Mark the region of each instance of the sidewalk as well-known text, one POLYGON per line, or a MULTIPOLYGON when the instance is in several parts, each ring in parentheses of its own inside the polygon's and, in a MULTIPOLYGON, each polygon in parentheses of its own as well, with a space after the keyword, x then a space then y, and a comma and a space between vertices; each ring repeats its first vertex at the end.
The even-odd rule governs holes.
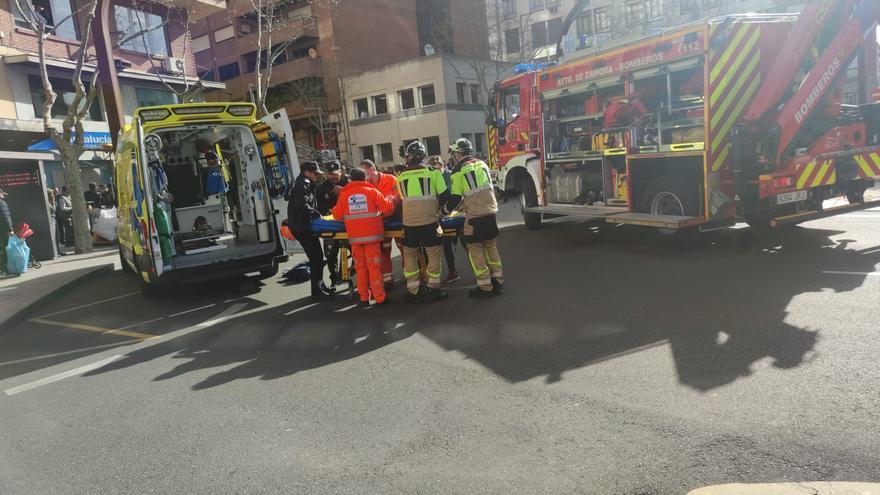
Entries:
POLYGON ((61 292, 65 287, 85 277, 112 271, 119 268, 118 252, 115 247, 78 255, 65 256, 51 261, 43 262, 41 269, 31 269, 19 277, 0 277, 0 328, 13 321, 30 308, 44 303, 61 292))

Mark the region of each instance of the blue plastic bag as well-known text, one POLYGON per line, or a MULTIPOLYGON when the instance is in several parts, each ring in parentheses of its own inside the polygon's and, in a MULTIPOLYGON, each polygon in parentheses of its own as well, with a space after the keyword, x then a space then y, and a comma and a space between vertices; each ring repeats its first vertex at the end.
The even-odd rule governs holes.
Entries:
POLYGON ((7 258, 7 265, 6 270, 9 275, 19 275, 26 272, 30 255, 30 249, 25 240, 13 235, 8 238, 6 250, 7 258))

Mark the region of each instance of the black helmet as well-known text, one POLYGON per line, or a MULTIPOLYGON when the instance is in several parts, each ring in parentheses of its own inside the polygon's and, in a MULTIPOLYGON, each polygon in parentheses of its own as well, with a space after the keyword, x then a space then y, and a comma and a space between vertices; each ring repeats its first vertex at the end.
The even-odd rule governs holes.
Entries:
POLYGON ((411 142, 405 147, 404 154, 406 156, 410 156, 414 159, 420 160, 425 158, 427 154, 426 148, 420 141, 416 140, 411 142))
POLYGON ((473 149, 471 142, 465 138, 458 138, 450 147, 451 151, 461 153, 465 155, 468 155, 472 153, 473 149))

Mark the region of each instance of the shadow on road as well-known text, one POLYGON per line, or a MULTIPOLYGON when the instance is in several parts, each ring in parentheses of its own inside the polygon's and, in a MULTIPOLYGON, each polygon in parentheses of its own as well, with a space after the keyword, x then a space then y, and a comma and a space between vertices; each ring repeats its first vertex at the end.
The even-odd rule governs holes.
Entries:
MULTIPOLYGON (((796 295, 825 290, 844 293, 862 286, 865 276, 828 276, 823 270, 870 272, 880 260, 880 249, 857 251, 830 239, 837 231, 796 228, 783 232, 770 248, 748 258, 729 254, 726 233, 703 245, 683 250, 645 241, 641 231, 618 229, 599 236, 574 224, 556 224, 537 234, 515 226, 504 231, 502 249, 508 288, 502 297, 480 301, 467 298, 463 290, 454 290, 448 302, 415 307, 399 301, 389 307, 342 310, 347 300, 313 306, 304 300, 258 310, 212 327, 136 351, 92 374, 101 374, 167 356, 182 362, 154 379, 163 380, 214 368, 223 369, 193 384, 194 389, 212 388, 244 377, 270 380, 355 358, 419 332, 445 350, 460 352, 512 383, 542 377, 549 384, 563 379, 566 372, 659 345, 670 347, 680 383, 703 392, 751 375, 754 362, 770 357, 775 368, 796 368, 809 359, 820 336, 816 329, 799 328, 786 322, 787 308, 796 295)), ((402 299, 401 288, 392 295, 402 299)))

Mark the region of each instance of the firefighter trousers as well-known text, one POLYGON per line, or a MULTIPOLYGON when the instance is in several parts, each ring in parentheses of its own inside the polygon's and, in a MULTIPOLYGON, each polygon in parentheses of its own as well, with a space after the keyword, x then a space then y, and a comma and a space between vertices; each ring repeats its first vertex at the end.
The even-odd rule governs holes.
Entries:
POLYGON ((356 244, 351 246, 351 252, 354 259, 356 274, 356 284, 361 301, 369 301, 371 292, 377 303, 382 303, 386 298, 386 294, 384 290, 382 270, 382 243, 371 243, 369 244, 356 244))
POLYGON ((419 265, 419 255, 423 248, 427 256, 427 264, 425 272, 427 277, 427 286, 434 289, 439 288, 441 283, 442 263, 442 248, 439 244, 434 246, 416 247, 403 246, 404 272, 407 284, 407 289, 410 294, 417 294, 419 291, 421 280, 419 265))
POLYGON ((492 290, 492 285, 491 281, 494 277, 498 282, 503 283, 503 273, 501 260, 497 245, 497 238, 480 241, 468 241, 467 248, 469 259, 479 288, 483 290, 492 290))

